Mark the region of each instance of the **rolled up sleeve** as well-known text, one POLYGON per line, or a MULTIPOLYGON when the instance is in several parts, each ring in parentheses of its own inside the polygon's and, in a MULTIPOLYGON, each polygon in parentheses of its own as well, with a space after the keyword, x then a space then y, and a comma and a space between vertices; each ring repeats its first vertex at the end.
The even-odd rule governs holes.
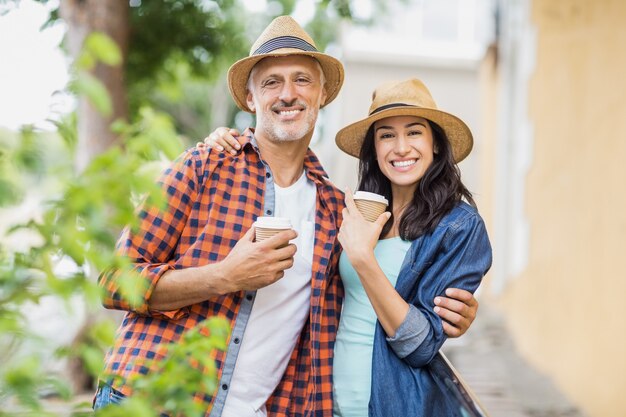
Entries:
POLYGON ((395 336, 385 338, 398 357, 403 359, 415 351, 424 341, 428 336, 430 329, 429 323, 425 316, 413 305, 410 304, 406 317, 396 331, 395 336))
POLYGON ((186 308, 170 311, 151 311, 149 307, 150 298, 159 280, 165 272, 174 268, 172 257, 184 228, 197 192, 197 177, 195 169, 196 164, 193 154, 189 150, 176 160, 171 167, 165 170, 159 181, 165 194, 165 205, 158 207, 142 205, 139 210, 139 225, 134 231, 127 227, 123 232, 117 244, 116 254, 130 264, 128 268, 111 268, 100 275, 99 284, 104 293, 102 303, 105 308, 129 311, 140 315, 165 317, 172 319, 180 318, 188 313, 186 308))

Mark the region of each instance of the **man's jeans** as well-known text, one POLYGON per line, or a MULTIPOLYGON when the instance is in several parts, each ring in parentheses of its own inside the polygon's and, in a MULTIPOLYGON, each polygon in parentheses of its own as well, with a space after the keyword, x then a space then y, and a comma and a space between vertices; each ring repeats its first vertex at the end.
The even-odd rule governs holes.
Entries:
POLYGON ((108 384, 100 383, 100 386, 98 386, 98 391, 96 391, 96 395, 93 401, 93 409, 96 410, 105 407, 110 404, 118 404, 122 402, 126 396, 117 390, 113 388, 108 384))
POLYGON ((101 383, 98 388, 95 397, 93 404, 93 409, 96 410, 104 407, 110 404, 118 404, 125 399, 125 395, 111 387, 111 386, 107 384, 101 383))
MULTIPOLYGON (((96 410, 103 408, 111 404, 118 404, 125 400, 126 396, 120 392, 116 390, 106 383, 100 382, 99 386, 95 395, 93 403, 93 409, 96 410)), ((167 414, 163 413, 159 417, 169 417, 167 414)))

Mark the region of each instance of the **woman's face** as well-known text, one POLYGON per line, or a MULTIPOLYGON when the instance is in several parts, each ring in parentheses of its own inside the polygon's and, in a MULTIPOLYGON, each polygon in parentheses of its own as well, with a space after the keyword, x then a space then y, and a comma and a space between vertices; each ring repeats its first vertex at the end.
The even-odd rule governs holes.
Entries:
POLYGON ((433 161, 434 155, 434 142, 432 130, 426 119, 414 116, 395 116, 382 119, 374 123, 374 139, 377 161, 381 171, 390 181, 394 189, 398 190, 398 186, 412 192, 416 188, 417 184, 433 161))

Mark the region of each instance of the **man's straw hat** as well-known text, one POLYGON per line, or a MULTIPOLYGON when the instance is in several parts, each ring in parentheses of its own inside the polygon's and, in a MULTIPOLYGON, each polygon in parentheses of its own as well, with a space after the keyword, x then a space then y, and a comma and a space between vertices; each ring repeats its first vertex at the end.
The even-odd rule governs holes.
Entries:
POLYGON ((454 115, 438 110, 435 102, 426 86, 419 79, 411 79, 400 82, 396 81, 383 84, 374 91, 368 117, 345 127, 336 134, 336 142, 339 148, 345 152, 358 158, 360 154, 360 150, 368 130, 373 123, 384 118, 395 116, 415 116, 424 118, 437 124, 443 129, 451 145, 454 160, 460 163, 470 152, 473 145, 473 139, 471 131, 463 121, 454 115))
POLYGON ((319 52, 314 42, 311 38, 294 19, 289 16, 280 16, 273 20, 251 47, 249 56, 234 63, 228 71, 228 83, 231 94, 238 107, 247 112, 253 113, 248 107, 246 102, 248 77, 255 64, 267 57, 278 57, 290 55, 298 55, 309 56, 317 60, 320 64, 325 76, 325 84, 327 96, 326 100, 322 107, 333 101, 339 92, 344 80, 344 71, 343 66, 335 57, 319 52))

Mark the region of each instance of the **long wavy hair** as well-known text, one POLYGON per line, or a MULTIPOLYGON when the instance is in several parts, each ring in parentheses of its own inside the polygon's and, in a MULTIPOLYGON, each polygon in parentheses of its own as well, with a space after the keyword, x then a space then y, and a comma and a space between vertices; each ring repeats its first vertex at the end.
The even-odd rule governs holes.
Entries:
MULTIPOLYGON (((418 183, 412 201, 403 212, 399 225, 400 237, 404 240, 411 241, 424 234, 431 233, 446 214, 460 201, 464 199, 472 206, 476 206, 471 194, 461 181, 460 171, 453 158, 451 147, 443 129, 435 123, 428 121, 433 133, 433 146, 437 151, 431 164, 418 183)), ((359 190, 371 192, 385 196, 389 202, 389 207, 393 208, 393 198, 390 180, 383 174, 378 165, 374 137, 374 123, 367 132, 360 152, 359 175, 359 190)), ((385 236, 394 224, 393 211, 391 217, 382 230, 381 236, 385 236)))

